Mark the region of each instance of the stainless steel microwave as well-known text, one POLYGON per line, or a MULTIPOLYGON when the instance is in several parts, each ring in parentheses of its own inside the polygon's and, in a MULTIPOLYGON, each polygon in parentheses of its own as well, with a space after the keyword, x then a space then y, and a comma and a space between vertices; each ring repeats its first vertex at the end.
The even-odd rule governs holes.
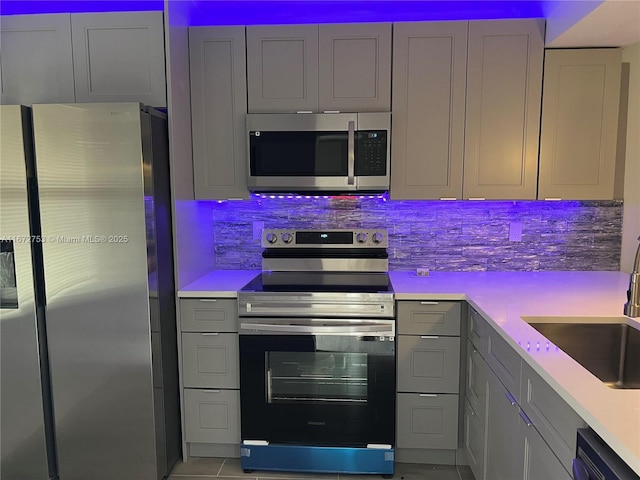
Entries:
POLYGON ((389 190, 390 135, 391 113, 270 114, 248 114, 246 122, 249 157, 249 168, 248 187, 251 192, 284 192, 288 193, 315 192, 347 193, 352 192, 380 192, 389 190))

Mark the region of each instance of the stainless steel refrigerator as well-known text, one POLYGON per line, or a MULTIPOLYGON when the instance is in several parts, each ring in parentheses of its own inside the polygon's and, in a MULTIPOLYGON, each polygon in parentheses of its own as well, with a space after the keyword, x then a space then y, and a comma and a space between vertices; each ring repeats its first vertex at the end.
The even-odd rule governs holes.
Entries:
POLYGON ((0 106, 0 369, 0 479, 5 480, 57 479, 64 480, 153 480, 165 477, 180 455, 180 426, 169 168, 166 114, 135 103, 0 106))

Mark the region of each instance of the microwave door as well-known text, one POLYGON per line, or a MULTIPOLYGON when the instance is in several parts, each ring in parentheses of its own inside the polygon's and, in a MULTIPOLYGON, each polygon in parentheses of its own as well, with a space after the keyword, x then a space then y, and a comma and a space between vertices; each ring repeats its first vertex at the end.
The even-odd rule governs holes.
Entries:
POLYGON ((353 141, 349 139, 349 132, 332 131, 328 132, 268 132, 260 131, 250 136, 250 178, 254 186, 266 191, 344 190, 350 186, 355 189, 353 141))

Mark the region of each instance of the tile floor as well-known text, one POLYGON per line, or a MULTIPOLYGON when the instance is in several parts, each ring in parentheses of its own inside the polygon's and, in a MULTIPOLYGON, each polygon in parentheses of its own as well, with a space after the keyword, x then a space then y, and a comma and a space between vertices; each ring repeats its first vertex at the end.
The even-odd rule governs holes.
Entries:
MULTIPOLYGON (((376 475, 316 474, 307 474, 280 472, 255 471, 251 473, 244 473, 241 468, 239 458, 190 458, 187 463, 179 462, 174 468, 168 480, 207 480, 212 479, 223 480, 236 480, 240 479, 249 480, 378 480, 383 477, 376 475)), ((456 466, 409 464, 396 463, 394 480, 475 480, 469 466, 456 466)))

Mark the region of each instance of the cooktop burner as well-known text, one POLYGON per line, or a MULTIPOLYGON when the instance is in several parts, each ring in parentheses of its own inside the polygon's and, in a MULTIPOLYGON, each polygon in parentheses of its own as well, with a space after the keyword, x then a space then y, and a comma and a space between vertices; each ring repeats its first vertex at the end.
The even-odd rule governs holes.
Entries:
POLYGON ((393 293, 388 273, 379 273, 359 272, 355 273, 337 272, 277 272, 263 271, 241 289, 241 292, 342 292, 365 293, 393 293))

